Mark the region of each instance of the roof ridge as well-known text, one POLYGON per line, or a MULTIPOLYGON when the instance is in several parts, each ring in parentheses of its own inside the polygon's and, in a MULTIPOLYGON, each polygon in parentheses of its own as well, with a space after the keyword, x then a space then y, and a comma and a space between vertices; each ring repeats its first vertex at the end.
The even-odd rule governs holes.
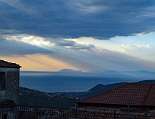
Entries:
POLYGON ((1 60, 0 58, 0 67, 4 67, 15 68, 20 68, 21 66, 15 63, 10 62, 5 60, 1 60))

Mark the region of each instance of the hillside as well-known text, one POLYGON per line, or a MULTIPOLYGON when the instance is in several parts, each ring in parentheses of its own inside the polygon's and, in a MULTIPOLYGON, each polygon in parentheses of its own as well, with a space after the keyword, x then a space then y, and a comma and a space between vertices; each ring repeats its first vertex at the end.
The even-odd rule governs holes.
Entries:
POLYGON ((74 106, 75 102, 76 102, 80 100, 88 97, 91 96, 95 95, 101 92, 101 91, 105 91, 112 88, 113 87, 124 84, 125 83, 118 83, 120 84, 103 85, 101 84, 97 85, 89 90, 85 92, 71 92, 65 93, 67 92, 62 92, 48 93, 35 90, 21 87, 20 90, 20 97, 19 101, 20 105, 38 106, 50 107, 57 108, 68 108, 72 106, 74 106))
MULTIPOLYGON (((21 87, 20 90, 20 99, 19 101, 21 105, 38 106, 50 107, 57 108, 66 108, 66 109, 71 107, 74 106, 77 101, 87 98, 92 96, 97 95, 102 92, 110 90, 112 88, 119 86, 129 84, 126 82, 122 82, 120 83, 116 83, 107 85, 99 84, 92 88, 87 91, 83 92, 60 92, 50 93, 42 92, 35 90, 30 89, 21 87)), ((155 83, 155 80, 146 80, 138 82, 139 83, 155 83)))
POLYGON ((20 105, 25 105, 34 106, 39 107, 37 106, 42 107, 42 106, 45 107, 62 108, 67 108, 71 106, 73 106, 73 105, 75 101, 76 100, 69 97, 59 95, 55 94, 51 94, 49 95, 48 93, 42 92, 35 90, 30 89, 21 87, 20 90, 20 96, 19 101, 20 105))

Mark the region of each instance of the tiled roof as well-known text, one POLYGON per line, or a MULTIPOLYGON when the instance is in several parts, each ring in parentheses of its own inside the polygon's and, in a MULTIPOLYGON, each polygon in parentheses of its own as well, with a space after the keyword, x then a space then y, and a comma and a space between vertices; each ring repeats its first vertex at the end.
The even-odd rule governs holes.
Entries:
POLYGON ((8 62, 3 60, 0 60, 0 67, 13 68, 20 68, 21 66, 15 63, 8 62))
POLYGON ((101 93, 100 95, 89 98, 82 103, 91 103, 96 104, 94 103, 101 104, 108 104, 125 105, 142 106, 155 106, 155 84, 143 84, 136 83, 132 84, 129 84, 125 85, 115 88, 111 89, 111 90, 104 93, 101 93))

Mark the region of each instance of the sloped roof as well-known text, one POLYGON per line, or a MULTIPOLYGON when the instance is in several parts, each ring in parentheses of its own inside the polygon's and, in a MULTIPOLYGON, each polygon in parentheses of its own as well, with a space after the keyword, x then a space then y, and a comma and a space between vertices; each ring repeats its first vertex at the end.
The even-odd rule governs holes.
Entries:
POLYGON ((3 60, 0 60, 0 67, 13 68, 20 68, 21 66, 15 63, 8 62, 3 60))
POLYGON ((142 106, 155 106, 155 84, 145 84, 136 83, 132 84, 129 84, 121 86, 120 87, 114 88, 104 93, 102 93, 99 95, 92 97, 89 98, 83 102, 81 103, 87 103, 100 104, 104 104, 125 105, 142 106))

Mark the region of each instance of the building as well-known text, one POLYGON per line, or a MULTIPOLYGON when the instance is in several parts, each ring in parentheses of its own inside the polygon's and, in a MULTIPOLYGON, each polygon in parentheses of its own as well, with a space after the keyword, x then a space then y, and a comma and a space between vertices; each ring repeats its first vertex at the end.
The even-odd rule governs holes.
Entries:
MULTIPOLYGON (((46 119, 44 118, 49 119, 49 115, 50 115, 57 111, 57 110, 47 107, 43 105, 39 107, 35 106, 28 105, 29 103, 28 101, 26 106, 22 103, 21 102, 21 98, 19 90, 20 71, 20 68, 21 66, 17 64, 8 62, 1 60, 0 61, 0 119, 46 119)), ((26 103, 26 100, 25 101, 26 103)))
POLYGON ((17 64, 1 60, 0 61, 0 119, 68 119, 70 118, 72 113, 66 109, 65 108, 70 105, 70 100, 66 99, 68 98, 58 97, 56 96, 52 98, 52 97, 38 91, 36 92, 38 93, 34 93, 34 90, 31 91, 30 89, 26 90, 24 89, 26 88, 20 88, 19 84, 20 80, 20 70, 21 66, 17 64), (64 99, 66 104, 63 103, 64 99))
POLYGON ((0 102, 5 102, 7 101, 12 102, 16 104, 18 103, 19 86, 19 78, 20 66, 14 63, 7 62, 0 60, 0 102))
POLYGON ((133 119, 155 119, 155 84, 137 83, 130 83, 128 84, 122 85, 111 89, 98 95, 91 97, 85 100, 78 103, 77 114, 79 119, 124 119, 128 118, 133 119))
MULTIPOLYGON (((52 102, 54 105, 57 104, 60 106, 58 103, 59 98, 54 97, 53 101, 48 99, 45 95, 40 95, 46 100, 40 101, 38 100, 36 95, 33 98, 32 94, 28 95, 21 95, 21 91, 19 87, 20 75, 20 65, 0 60, 0 119, 155 119, 155 84, 151 83, 130 83, 121 85, 108 90, 101 93, 95 96, 86 99, 82 101, 78 102, 76 107, 65 110, 66 109, 59 109, 55 106, 50 105, 49 102, 52 102), (32 103, 30 100, 30 96, 31 97, 32 103), (54 104, 54 99, 56 102, 54 104), (48 102, 46 105, 46 101, 48 102)), ((61 105, 61 100, 60 103, 61 105)))

